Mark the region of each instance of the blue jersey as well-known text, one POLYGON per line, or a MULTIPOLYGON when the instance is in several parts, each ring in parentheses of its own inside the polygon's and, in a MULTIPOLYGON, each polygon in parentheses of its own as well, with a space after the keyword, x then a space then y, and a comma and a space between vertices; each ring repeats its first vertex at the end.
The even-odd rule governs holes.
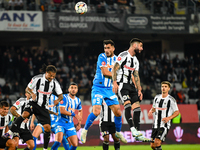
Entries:
MULTIPOLYGON (((55 114, 50 114, 51 122, 52 125, 56 122, 58 121, 58 116, 54 115, 55 114)), ((58 97, 52 94, 49 100, 49 105, 54 105, 54 102, 58 97)), ((49 110, 55 112, 55 113, 59 112, 59 103, 58 105, 53 107, 49 107, 49 110)))
MULTIPOLYGON (((73 99, 68 95, 70 94, 63 94, 63 99, 60 103, 60 107, 65 107, 65 110, 71 113, 74 112, 76 111, 74 110, 82 110, 81 101, 78 97, 75 97, 75 99, 73 99)), ((69 116, 61 114, 61 119, 60 117, 61 122, 70 123, 74 125, 73 120, 73 116, 69 116)))
POLYGON ((94 86, 103 87, 108 87, 112 88, 112 78, 110 77, 106 77, 102 74, 101 67, 108 67, 108 70, 111 72, 117 58, 117 56, 115 55, 112 57, 107 57, 105 53, 101 53, 98 57, 97 64, 96 73, 94 78, 93 83, 94 86))

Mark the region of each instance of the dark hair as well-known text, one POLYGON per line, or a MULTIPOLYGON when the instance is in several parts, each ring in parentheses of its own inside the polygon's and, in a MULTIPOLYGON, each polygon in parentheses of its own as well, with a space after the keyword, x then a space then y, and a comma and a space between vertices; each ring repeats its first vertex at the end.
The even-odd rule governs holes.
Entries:
POLYGON ((133 38, 132 40, 131 38, 130 45, 132 45, 132 43, 136 42, 143 43, 143 41, 137 38, 133 38))
POLYGON ((103 41, 103 45, 111 44, 111 46, 115 46, 115 44, 110 38, 109 40, 105 40, 103 41))
POLYGON ((171 83, 168 81, 165 81, 161 82, 161 86, 163 84, 167 84, 171 89, 171 83))
POLYGON ((47 65, 45 64, 43 64, 41 70, 44 72, 52 72, 56 73, 57 71, 56 67, 52 65, 45 66, 47 65))
POLYGON ((3 105, 5 107, 9 107, 9 103, 5 101, 1 101, 0 104, 0 108, 3 108, 3 105))
POLYGON ((75 85, 78 86, 75 82, 71 82, 69 86, 70 87, 71 85, 75 85))

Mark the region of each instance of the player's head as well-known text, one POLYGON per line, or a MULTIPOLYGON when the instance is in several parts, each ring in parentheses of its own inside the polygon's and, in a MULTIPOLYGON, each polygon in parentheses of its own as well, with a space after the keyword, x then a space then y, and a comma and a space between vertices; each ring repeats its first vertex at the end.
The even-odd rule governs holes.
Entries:
POLYGON ((162 94, 168 93, 170 89, 171 85, 171 83, 167 81, 163 81, 162 83, 161 81, 161 88, 162 94))
POLYGON ((70 95, 75 96, 77 94, 78 90, 78 86, 75 82, 71 82, 69 86, 68 91, 70 95))
POLYGON ((114 42, 110 39, 109 40, 105 40, 103 41, 104 49, 105 53, 107 57, 112 57, 114 54, 115 47, 113 46, 115 46, 114 42))
POLYGON ((7 115, 9 110, 9 106, 8 102, 4 101, 2 101, 1 103, 0 101, 0 106, 1 112, 0 110, 1 116, 6 116, 7 115))
POLYGON ((42 69, 45 73, 45 78, 50 82, 55 78, 57 70, 55 66, 51 65, 46 66, 45 63, 42 67, 42 69))
POLYGON ((131 39, 130 43, 130 47, 131 47, 135 50, 133 51, 137 54, 142 52, 141 51, 143 50, 143 41, 137 38, 133 38, 134 39, 131 39))

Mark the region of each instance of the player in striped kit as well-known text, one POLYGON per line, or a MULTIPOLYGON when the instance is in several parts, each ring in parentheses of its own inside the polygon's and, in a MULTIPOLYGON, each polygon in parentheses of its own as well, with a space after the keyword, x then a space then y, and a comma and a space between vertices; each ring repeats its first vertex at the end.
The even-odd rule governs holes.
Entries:
POLYGON ((100 114, 100 119, 98 120, 100 120, 99 124, 100 130, 104 139, 103 144, 103 150, 108 150, 109 148, 109 134, 111 134, 114 141, 114 146, 115 150, 119 150, 120 148, 120 143, 119 139, 115 136, 116 129, 115 128, 114 118, 114 114, 110 108, 106 105, 105 101, 103 101, 102 106, 102 110, 100 114))
POLYGON ((63 98, 62 90, 59 83, 58 82, 55 78, 57 70, 55 66, 51 65, 46 66, 44 64, 42 69, 45 73, 46 74, 41 74, 33 77, 31 81, 28 85, 26 89, 26 92, 30 94, 32 98, 26 106, 21 116, 16 119, 13 123, 9 131, 4 136, 4 137, 8 137, 8 136, 13 134, 13 132, 19 132, 19 127, 23 121, 31 115, 33 114, 37 117, 39 124, 40 122, 43 126, 45 131, 44 134, 44 147, 48 147, 48 145, 50 138, 50 133, 51 129, 50 122, 50 116, 48 110, 48 102, 52 92, 56 92, 57 96, 58 94, 58 99, 54 101, 54 105, 57 105, 63 98))
POLYGON ((153 128, 151 137, 154 141, 155 142, 151 143, 151 148, 154 150, 162 150, 161 143, 166 140, 165 139, 170 128, 172 119, 179 115, 179 110, 176 101, 172 96, 168 94, 171 86, 170 82, 166 81, 163 81, 161 84, 161 88, 162 94, 156 95, 154 99, 152 107, 149 112, 148 115, 148 116, 152 116, 153 112, 155 114, 153 128))
MULTIPOLYGON (((56 126, 56 122, 58 122, 60 117, 61 117, 60 114, 59 104, 55 106, 54 105, 54 101, 59 98, 53 94, 52 94, 49 100, 49 110, 51 121, 51 130, 55 135, 56 126)), ((33 136, 37 138, 38 138, 41 133, 44 133, 44 128, 42 124, 40 123, 38 123, 36 127, 35 126, 35 130, 34 127, 34 125, 35 115, 33 115, 30 126, 33 131, 33 128, 34 129, 33 133, 33 136)), ((65 136, 64 135, 62 142, 65 149, 66 150, 70 149, 69 148, 69 144, 65 136)), ((37 139, 34 139, 35 146, 34 149, 35 150, 37 145, 36 143, 37 139)), ((45 150, 48 147, 44 147, 45 150)))
POLYGON ((12 116, 8 114, 9 108, 9 104, 5 101, 1 101, 0 104, 0 149, 5 149, 3 148, 8 147, 8 150, 15 150, 16 146, 16 142, 8 137, 5 138, 1 136, 10 129, 7 128, 9 127, 8 126, 8 125, 12 118, 12 116))
POLYGON ((76 131, 80 130, 81 126, 82 114, 82 110, 81 101, 76 95, 78 91, 78 86, 76 83, 72 82, 68 88, 69 94, 65 94, 63 95, 64 97, 59 106, 60 108, 61 117, 57 123, 55 133, 56 133, 56 137, 55 142, 51 149, 52 150, 57 150, 61 143, 64 133, 66 137, 70 142, 71 146, 69 149, 70 150, 76 150, 78 145, 78 140, 76 131), (74 125, 73 118, 74 116, 78 121, 78 123, 76 127, 76 129, 74 125), (78 110, 78 114, 75 114, 75 110, 78 110))
POLYGON ((117 96, 115 94, 112 90, 112 74, 111 72, 114 64, 117 58, 114 54, 115 47, 114 46, 114 42, 111 40, 105 40, 103 41, 104 51, 106 53, 102 53, 98 56, 96 73, 93 82, 92 92, 91 94, 92 100, 93 112, 89 114, 83 130, 81 132, 81 139, 82 143, 86 143, 86 138, 87 132, 89 128, 92 124, 95 119, 97 118, 101 111, 101 107, 103 99, 104 99, 106 103, 111 109, 115 115, 116 136, 120 138, 122 142, 127 143, 126 139, 123 136, 120 132, 121 131, 122 121, 120 106, 118 100, 117 96))
POLYGON ((113 84, 113 91, 118 94, 118 95, 124 106, 125 110, 125 117, 128 123, 133 137, 137 140, 146 142, 151 140, 145 137, 144 137, 140 131, 138 131, 140 126, 139 121, 140 123, 140 114, 141 110, 140 105, 140 100, 142 100, 143 95, 142 95, 140 82, 139 73, 139 62, 136 56, 134 56, 138 53, 141 53, 143 49, 143 43, 140 39, 136 38, 134 38, 130 41, 130 45, 129 49, 120 53, 115 64, 114 65, 112 72, 113 84), (133 113, 133 120, 131 114, 131 109, 134 108, 133 113), (134 85, 132 77, 132 75, 134 76, 134 80, 136 85, 134 85))
MULTIPOLYGON (((17 142, 17 148, 19 143, 19 138, 21 138, 23 143, 26 143, 28 147, 24 149, 28 150, 32 150, 34 148, 34 144, 33 137, 30 131, 29 130, 29 120, 27 117, 26 120, 25 120, 21 123, 20 128, 18 133, 14 133, 13 135, 13 139, 17 142)), ((31 94, 25 93, 26 97, 27 98, 21 98, 16 101, 10 109, 10 111, 15 118, 14 119, 14 120, 18 117, 23 113, 23 110, 27 104, 31 96, 29 95, 31 94)))

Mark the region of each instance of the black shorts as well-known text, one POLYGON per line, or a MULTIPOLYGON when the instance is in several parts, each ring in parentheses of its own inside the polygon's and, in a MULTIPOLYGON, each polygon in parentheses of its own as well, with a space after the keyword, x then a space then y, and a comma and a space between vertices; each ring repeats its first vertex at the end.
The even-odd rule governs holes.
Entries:
POLYGON ((106 134, 107 135, 112 134, 116 132, 115 125, 115 123, 111 122, 102 122, 100 125, 100 130, 102 133, 103 138, 106 134))
POLYGON ((163 142, 164 142, 169 130, 170 129, 165 128, 167 127, 164 127, 160 128, 153 128, 151 137, 154 141, 155 138, 159 139, 163 142))
MULTIPOLYGON (((26 143, 26 141, 31 140, 33 140, 33 137, 31 133, 28 129, 21 129, 20 127, 19 131, 19 135, 20 137, 19 138, 22 140, 22 143, 26 143)), ((14 135, 13 137, 19 137, 14 135)))
POLYGON ((123 83, 118 83, 119 87, 118 92, 118 96, 122 104, 124 104, 124 102, 129 101, 127 100, 131 101, 131 105, 136 102, 139 101, 140 101, 138 95, 138 93, 134 85, 133 84, 123 83))
POLYGON ((32 101, 30 101, 25 107, 24 111, 27 111, 31 114, 30 115, 34 114, 36 117, 38 121, 38 123, 41 123, 42 125, 49 124, 51 125, 50 116, 49 111, 46 109, 40 106, 36 103, 32 101))
POLYGON ((5 148, 6 146, 6 142, 11 138, 6 138, 0 137, 0 148, 5 148))

